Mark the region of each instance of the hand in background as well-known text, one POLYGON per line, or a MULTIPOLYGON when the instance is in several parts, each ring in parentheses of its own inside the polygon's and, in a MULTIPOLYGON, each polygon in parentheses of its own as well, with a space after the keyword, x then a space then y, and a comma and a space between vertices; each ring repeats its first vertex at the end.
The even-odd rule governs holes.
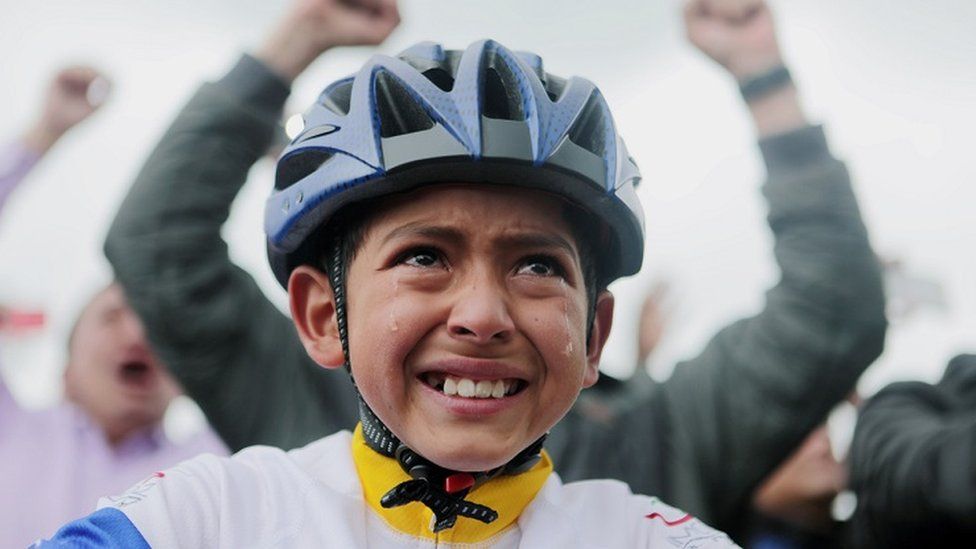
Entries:
POLYGON ((670 314, 665 304, 669 294, 669 285, 663 281, 658 281, 653 286, 643 302, 638 323, 638 368, 642 367, 659 343, 669 323, 670 314))
POLYGON ((688 39, 697 48, 729 71, 736 80, 742 81, 783 63, 775 32, 775 25, 769 7, 761 0, 690 0, 685 4, 684 17, 688 39))
POLYGON ((767 478, 754 494, 753 504, 756 509, 767 516, 779 519, 806 529, 816 531, 828 528, 831 522, 831 504, 838 493, 845 488, 847 481, 846 468, 834 458, 826 426, 821 426, 812 432, 797 450, 775 471, 767 478))
MULTIPOLYGON (((772 15, 766 3, 761 0, 688 0, 683 11, 688 39, 696 47, 723 67, 741 84, 767 73, 784 63, 776 36, 776 30, 772 15)), ((799 129, 809 124, 797 97, 797 90, 789 79, 757 96, 747 99, 748 107, 759 137, 763 138, 799 129)))
POLYGON ((49 86, 41 115, 25 138, 28 145, 40 153, 44 153, 70 129, 88 118, 99 108, 106 98, 109 91, 108 79, 91 66, 75 66, 65 68, 59 71, 49 86))
POLYGON ((256 56, 287 81, 293 80, 300 74, 320 55, 332 47, 347 46, 378 45, 390 35, 400 22, 396 0, 296 0, 256 56))

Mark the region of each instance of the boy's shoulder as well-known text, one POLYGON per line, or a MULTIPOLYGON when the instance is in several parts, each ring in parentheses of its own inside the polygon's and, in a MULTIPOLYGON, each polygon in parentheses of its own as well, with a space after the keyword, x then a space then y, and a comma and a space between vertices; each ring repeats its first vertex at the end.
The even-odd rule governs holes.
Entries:
POLYGON ((361 491, 349 450, 351 442, 350 432, 342 431, 291 451, 265 446, 248 447, 228 458, 207 454, 185 461, 170 469, 155 473, 121 495, 101 499, 98 508, 119 510, 144 535, 149 546, 233 546, 239 542, 273 546, 302 528, 309 500, 314 499, 320 505, 330 501, 341 508, 348 497, 358 498, 361 491))
MULTIPOLYGON (((349 483, 350 473, 355 471, 350 455, 351 435, 348 431, 342 431, 314 441, 302 447, 286 451, 276 447, 259 445, 247 447, 228 457, 204 454, 185 461, 167 471, 156 474, 155 478, 193 478, 195 482, 214 483, 212 493, 221 493, 228 490, 262 490, 265 485, 274 484, 294 489, 296 484, 307 484, 311 481, 339 488, 349 483)), ((351 486, 358 492, 358 484, 354 482, 351 486)))
POLYGON ((723 548, 736 546, 725 534, 710 527, 691 515, 662 502, 657 498, 634 494, 625 483, 613 480, 589 480, 563 484, 558 475, 552 474, 535 499, 523 513, 518 523, 523 532, 522 544, 526 546, 534 546, 533 539, 545 544, 555 535, 565 542, 562 546, 704 548, 723 548))

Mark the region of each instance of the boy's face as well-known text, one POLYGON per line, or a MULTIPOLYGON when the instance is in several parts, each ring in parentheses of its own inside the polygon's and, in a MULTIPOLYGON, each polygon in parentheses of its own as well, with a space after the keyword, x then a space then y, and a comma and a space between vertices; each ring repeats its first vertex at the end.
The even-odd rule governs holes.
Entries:
MULTIPOLYGON (((466 185, 431 187, 385 203, 369 223, 346 278, 350 362, 360 393, 379 418, 408 446, 439 465, 457 470, 483 470, 502 465, 546 432, 569 410, 580 390, 596 382, 598 361, 612 317, 613 301, 609 293, 600 293, 590 348, 586 343, 587 301, 577 244, 564 218, 562 201, 539 191, 466 185)), ((301 266, 289 284, 294 316, 309 352, 322 364, 342 364, 328 281, 321 272, 301 266)))

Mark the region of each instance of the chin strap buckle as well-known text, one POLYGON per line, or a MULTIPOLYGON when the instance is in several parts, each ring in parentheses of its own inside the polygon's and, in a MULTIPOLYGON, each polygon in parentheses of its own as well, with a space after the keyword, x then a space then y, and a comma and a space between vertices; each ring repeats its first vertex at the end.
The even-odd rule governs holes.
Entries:
POLYGON ((435 533, 453 527, 458 516, 468 517, 489 524, 498 518, 498 513, 489 507, 468 501, 464 499, 473 488, 501 475, 516 475, 528 471, 540 461, 545 434, 504 465, 488 471, 474 473, 451 471, 438 466, 415 452, 399 441, 373 413, 360 396, 360 412, 363 436, 367 446, 382 455, 396 459, 404 471, 412 477, 391 489, 381 498, 380 503, 383 508, 397 507, 413 502, 421 502, 433 512, 431 531, 435 533))
POLYGON ((444 490, 450 494, 454 494, 464 490, 466 490, 474 486, 475 482, 474 476, 469 473, 454 473, 444 479, 444 490))
MULTIPOLYGON (((431 483, 426 479, 412 479, 399 484, 385 494, 380 501, 381 506, 385 508, 397 507, 416 501, 421 502, 434 513, 431 529, 434 533, 453 527, 459 515, 477 520, 487 524, 492 522, 498 518, 498 513, 489 507, 464 500, 470 487, 462 488, 457 494, 441 489, 431 483)), ((465 473, 452 476, 468 476, 473 487, 474 477, 465 473)), ((459 486, 458 482, 465 479, 458 479, 453 482, 459 486)), ((449 483, 450 476, 445 481, 445 486, 449 483)))

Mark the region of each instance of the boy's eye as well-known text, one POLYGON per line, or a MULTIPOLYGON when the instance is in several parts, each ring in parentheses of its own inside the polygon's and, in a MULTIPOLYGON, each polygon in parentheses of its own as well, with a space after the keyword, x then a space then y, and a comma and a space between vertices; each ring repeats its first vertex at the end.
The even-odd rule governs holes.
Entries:
POLYGON ((525 259, 516 272, 521 275, 541 276, 545 277, 554 276, 562 276, 563 272, 558 262, 553 258, 542 256, 536 256, 525 259))
POLYGON ((438 266, 442 261, 440 255, 435 250, 425 249, 415 249, 405 253, 399 258, 399 263, 415 267, 424 268, 428 268, 438 266))

